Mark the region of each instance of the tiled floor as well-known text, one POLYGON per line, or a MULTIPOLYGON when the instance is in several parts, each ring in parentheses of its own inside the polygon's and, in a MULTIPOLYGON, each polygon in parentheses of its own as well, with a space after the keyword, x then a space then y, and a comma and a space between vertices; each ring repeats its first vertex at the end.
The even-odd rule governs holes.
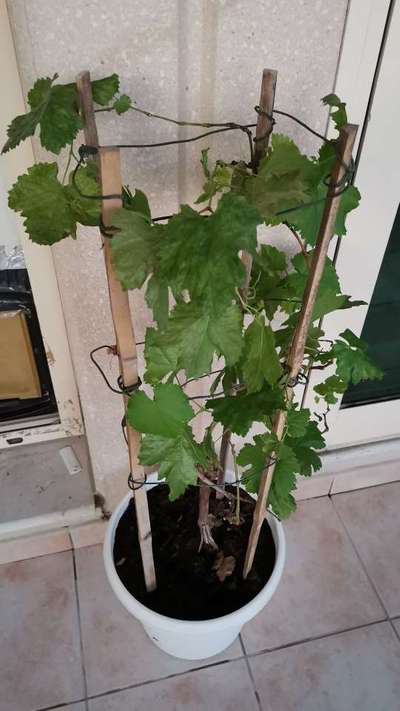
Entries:
POLYGON ((224 654, 202 663, 181 661, 163 654, 148 640, 140 625, 130 617, 115 599, 104 577, 100 546, 92 546, 0 566, 0 711, 32 711, 58 709, 65 711, 333 711, 400 711, 400 482, 300 503, 296 514, 286 523, 288 560, 280 587, 268 607, 243 630, 242 636, 224 654))

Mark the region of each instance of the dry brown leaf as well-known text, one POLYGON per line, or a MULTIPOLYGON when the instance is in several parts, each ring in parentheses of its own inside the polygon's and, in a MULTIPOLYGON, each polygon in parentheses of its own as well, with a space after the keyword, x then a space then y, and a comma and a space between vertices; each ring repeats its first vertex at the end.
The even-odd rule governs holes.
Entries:
POLYGON ((236 559, 232 556, 226 556, 225 558, 223 551, 219 551, 213 566, 213 568, 216 572, 218 578, 221 583, 229 576, 233 573, 236 563, 236 559))

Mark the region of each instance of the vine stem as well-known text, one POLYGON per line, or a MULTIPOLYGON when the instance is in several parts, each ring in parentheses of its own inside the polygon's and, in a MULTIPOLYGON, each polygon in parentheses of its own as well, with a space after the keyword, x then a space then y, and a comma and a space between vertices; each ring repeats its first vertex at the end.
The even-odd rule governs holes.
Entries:
POLYGON ((64 185, 70 166, 72 157, 73 157, 73 143, 71 143, 68 156, 67 162, 62 179, 62 184, 64 185))
POLYGON ((296 230, 290 226, 287 222, 283 223, 285 224, 295 238, 298 243, 303 254, 306 260, 307 265, 310 266, 310 260, 309 255, 307 252, 307 250, 303 241, 300 237, 296 230))
MULTIPOLYGON (((132 105, 128 109, 137 112, 149 118, 153 118, 165 121, 173 124, 179 126, 206 127, 204 128, 223 127, 237 125, 233 122, 214 123, 208 122, 192 122, 176 119, 152 112, 132 105)), ((115 110, 113 106, 94 110, 95 113, 106 112, 110 112, 115 110)))

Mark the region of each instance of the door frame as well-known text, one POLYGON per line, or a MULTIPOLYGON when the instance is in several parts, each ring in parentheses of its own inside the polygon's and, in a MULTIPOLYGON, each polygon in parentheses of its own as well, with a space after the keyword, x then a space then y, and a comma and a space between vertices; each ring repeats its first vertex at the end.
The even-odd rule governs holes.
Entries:
MULTIPOLYGON (((51 249, 36 245, 29 240, 23 227, 22 219, 16 216, 11 224, 15 225, 16 242, 22 245, 48 361, 49 368, 58 407, 59 422, 16 430, 11 433, 0 433, 0 449, 8 448, 48 440, 84 434, 83 422, 60 296, 51 249), (15 443, 7 440, 22 440, 15 443)), ((0 44, 0 80, 2 88, 2 100, 0 104, 0 138, 2 145, 6 139, 6 128, 14 116, 26 112, 24 100, 7 8, 6 0, 0 0, 0 32, 2 40, 0 44)), ((31 140, 27 139, 15 149, 1 157, 2 165, 7 189, 15 182, 16 178, 35 162, 31 140)))
MULTIPOLYGON (((346 99, 350 120, 361 125, 355 150, 359 149, 363 126, 370 123, 368 135, 370 139, 373 129, 371 118, 371 97, 375 89, 376 73, 382 54, 386 30, 394 12, 400 13, 400 6, 389 0, 352 0, 349 8, 334 92, 346 99)), ((328 450, 400 437, 400 399, 340 410, 340 397, 338 403, 331 408, 329 415, 329 429, 325 436, 328 450)), ((372 230, 371 212, 363 211, 362 207, 350 215, 348 221, 348 237, 343 238, 338 246, 336 266, 343 291, 369 302, 373 291, 387 244, 381 244, 378 239, 369 247, 368 257, 360 260, 366 232, 372 230), (353 285, 355 272, 357 273, 357 284, 353 285)), ((363 306, 347 311, 335 312, 324 319, 323 327, 329 338, 336 338, 347 326, 359 336, 363 326, 368 306, 363 306)), ((358 183, 369 205, 374 189, 370 166, 377 172, 372 150, 365 170, 361 159, 358 183)), ((329 368, 324 371, 314 371, 311 375, 303 401, 304 406, 316 410, 313 387, 333 373, 329 368)), ((397 204, 394 212, 378 197, 379 208, 377 212, 375 227, 382 229, 389 234, 397 209, 397 204)), ((381 87, 378 80, 375 98, 383 103, 381 87)), ((367 156, 370 148, 369 143, 361 147, 361 156, 367 156)), ((375 156, 379 156, 379 144, 374 140, 375 156)), ((336 245, 332 245, 331 256, 335 253, 336 245)), ((390 49, 390 41, 386 48, 390 49)))

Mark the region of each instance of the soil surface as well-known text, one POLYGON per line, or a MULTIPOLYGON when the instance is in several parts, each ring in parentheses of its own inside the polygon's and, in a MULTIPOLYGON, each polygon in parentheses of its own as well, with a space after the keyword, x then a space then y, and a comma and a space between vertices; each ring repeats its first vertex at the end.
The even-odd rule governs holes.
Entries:
MULTIPOLYGON (((220 552, 204 548, 199 552, 200 535, 197 524, 198 510, 198 488, 189 487, 181 497, 173 502, 168 500, 168 486, 160 485, 151 489, 148 494, 157 582, 157 590, 150 594, 146 592, 139 550, 133 498, 117 526, 114 547, 114 559, 117 572, 123 584, 135 598, 150 609, 173 618, 188 620, 201 620, 215 618, 235 611, 254 598, 271 576, 275 561, 275 546, 270 528, 266 520, 263 525, 253 567, 247 579, 243 581, 242 572, 255 501, 242 490, 240 508, 241 522, 239 526, 230 521, 229 500, 217 501, 213 492, 210 497, 210 511, 216 524, 211 531, 220 552), (221 582, 218 576, 223 577, 224 571, 231 569, 234 564, 234 571, 221 582), (217 563, 217 557, 220 562, 219 569, 213 568, 217 563)), ((233 487, 226 487, 234 494, 233 487)))

